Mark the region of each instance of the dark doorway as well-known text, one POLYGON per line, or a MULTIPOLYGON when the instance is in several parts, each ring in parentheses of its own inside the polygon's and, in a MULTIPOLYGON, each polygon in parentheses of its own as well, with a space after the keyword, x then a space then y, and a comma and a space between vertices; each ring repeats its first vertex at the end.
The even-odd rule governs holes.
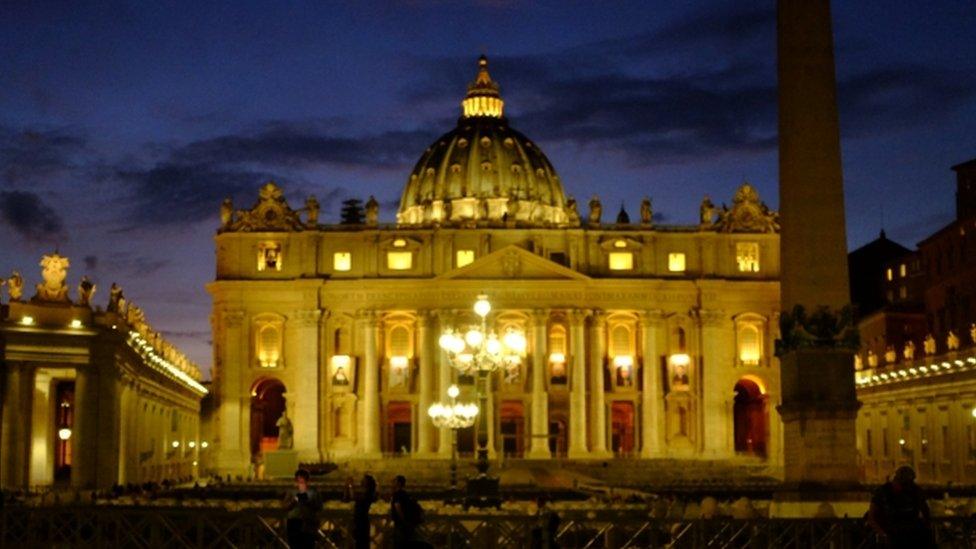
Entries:
POLYGON ((277 421, 285 410, 286 402, 285 395, 285 387, 278 379, 266 378, 256 383, 252 391, 251 408, 250 449, 252 456, 270 450, 277 450, 278 432, 277 421))
POLYGON ((557 419, 549 422, 549 444, 551 455, 558 457, 564 457, 567 452, 567 441, 566 424, 565 420, 557 419))
POLYGON ((408 402, 390 402, 387 407, 387 446, 386 451, 395 454, 402 455, 406 455, 412 452, 412 427, 411 404, 408 402))
POLYGON ((524 408, 522 403, 517 401, 503 401, 501 407, 501 412, 500 416, 501 422, 500 429, 501 431, 503 452, 506 457, 511 457, 522 458, 524 449, 524 408))
POLYGON ((55 441, 54 479, 56 483, 70 483, 72 460, 72 447, 74 407, 74 381, 58 381, 55 387, 55 415, 54 419, 55 441))
POLYGON ((611 406, 612 448, 615 453, 622 454, 628 454, 634 451, 634 405, 630 402, 613 402, 611 406))
POLYGON ((766 457, 767 451, 768 425, 766 407, 766 397, 758 384, 750 379, 744 378, 738 381, 734 388, 734 440, 736 453, 762 457, 766 457))

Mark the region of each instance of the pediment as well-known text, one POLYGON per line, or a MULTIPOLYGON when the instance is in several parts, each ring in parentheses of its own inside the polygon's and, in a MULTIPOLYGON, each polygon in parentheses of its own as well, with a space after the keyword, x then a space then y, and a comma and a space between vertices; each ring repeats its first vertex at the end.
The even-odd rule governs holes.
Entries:
POLYGON ((528 279, 551 280, 590 280, 587 276, 530 252, 516 245, 509 245, 488 255, 478 259, 469 265, 445 273, 437 278, 462 280, 467 279, 528 279))

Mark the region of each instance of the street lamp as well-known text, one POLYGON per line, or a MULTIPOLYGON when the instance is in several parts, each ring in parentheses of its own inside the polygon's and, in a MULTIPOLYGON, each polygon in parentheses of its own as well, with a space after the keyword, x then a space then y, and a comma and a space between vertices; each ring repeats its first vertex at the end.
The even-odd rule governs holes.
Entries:
POLYGON ((448 329, 439 337, 439 346, 446 352, 450 365, 463 374, 477 376, 476 388, 481 411, 478 419, 477 440, 477 465, 478 475, 468 480, 465 506, 472 505, 479 507, 499 506, 501 502, 499 494, 499 478, 488 477, 488 430, 487 405, 490 375, 503 367, 520 364, 527 343, 523 333, 517 330, 509 330, 500 337, 495 332, 488 329, 487 317, 492 309, 486 295, 479 295, 473 309, 480 318, 480 325, 465 329, 448 329))
POLYGON ((475 403, 458 403, 456 399, 460 392, 456 385, 451 385, 447 391, 450 401, 446 404, 439 402, 432 404, 428 410, 428 414, 437 428, 452 429, 452 456, 450 481, 451 485, 451 498, 456 497, 457 489, 457 429, 472 427, 480 410, 475 403))

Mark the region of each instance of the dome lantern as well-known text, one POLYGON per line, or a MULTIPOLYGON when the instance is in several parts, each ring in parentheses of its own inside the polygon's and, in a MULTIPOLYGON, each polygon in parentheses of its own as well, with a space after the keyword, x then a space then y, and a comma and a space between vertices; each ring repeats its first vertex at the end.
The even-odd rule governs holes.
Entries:
POLYGON ((498 84, 492 80, 488 70, 488 61, 486 56, 482 55, 479 59, 479 69, 476 78, 468 87, 468 91, 465 98, 462 102, 462 114, 463 118, 480 117, 502 118, 504 103, 500 96, 498 84))

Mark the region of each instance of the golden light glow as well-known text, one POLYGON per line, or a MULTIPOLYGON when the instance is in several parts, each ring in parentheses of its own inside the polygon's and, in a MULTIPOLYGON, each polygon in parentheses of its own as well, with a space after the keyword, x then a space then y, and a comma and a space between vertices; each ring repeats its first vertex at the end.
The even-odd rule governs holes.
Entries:
POLYGON ((174 449, 179 447, 180 446, 180 442, 176 440, 173 440, 171 444, 174 449))
POLYGON ((408 366, 408 357, 404 356, 391 356, 390 359, 390 367, 404 369, 408 366))
POLYGON ((66 427, 59 429, 58 434, 58 438, 63 441, 69 440, 72 434, 72 430, 66 427))
POLYGON ((672 272, 684 272, 686 269, 686 259, 684 253, 668 253, 668 270, 672 272))
POLYGON ((670 355, 670 361, 672 365, 677 366, 688 366, 690 363, 690 356, 685 353, 678 353, 670 355))
POLYGON ((564 364, 566 361, 565 354, 560 352, 554 352, 549 355, 549 362, 557 364, 564 364))
POLYGON ((902 263, 899 267, 899 273, 900 277, 905 277, 907 274, 907 269, 906 264, 902 263))
POLYGON ((742 364, 752 366, 759 365, 761 354, 761 341, 759 329, 754 325, 748 324, 741 327, 739 333, 739 357, 742 364))
POLYGON ((21 318, 21 324, 29 326, 34 324, 34 319, 32 316, 26 315, 21 318))
POLYGON ((387 253, 387 267, 391 270, 408 270, 412 269, 412 265, 413 253, 408 251, 400 252, 391 252, 393 251, 387 253))
POLYGON ((406 246, 406 240, 401 238, 402 239, 395 239, 393 242, 393 247, 401 248, 406 246))
POLYGON ((476 302, 474 306, 474 310, 477 314, 483 318, 486 317, 491 310, 491 306, 488 300, 486 295, 479 295, 476 302))
POLYGON ((630 252, 610 252, 608 259, 608 265, 610 270, 620 271, 633 270, 633 254, 630 252))
POLYGON ((614 242, 613 246, 616 248, 626 248, 627 244, 625 240, 619 239, 614 242))
POLYGON ((340 369, 348 369, 351 364, 351 357, 348 355, 334 355, 331 359, 331 365, 334 372, 340 369))
POLYGON ((258 329, 257 340, 257 353, 260 366, 264 368, 273 368, 278 366, 280 356, 281 340, 281 336, 280 329, 275 324, 265 324, 258 329))
POLYGON ((736 261, 739 272, 759 272, 760 268, 759 247, 758 243, 752 242, 738 242, 736 245, 736 261))
POLYGON ((613 358, 613 362, 614 366, 619 368, 624 367, 629 367, 633 366, 634 361, 632 356, 628 355, 618 355, 613 358))
POLYGON ((893 270, 890 268, 889 267, 886 271, 886 278, 888 281, 892 281, 893 279, 893 270))
POLYGON ((474 261, 475 257, 474 250, 458 250, 456 253, 456 267, 460 268, 470 264, 474 261))
POLYGON ((462 102, 463 116, 468 117, 484 116, 488 117, 501 118, 503 114, 504 101, 498 97, 478 96, 466 97, 462 102))
POLYGON ((70 323, 69 326, 72 328, 81 328, 83 325, 81 320, 77 319, 73 319, 70 323))
POLYGON ((351 252, 335 252, 333 255, 333 269, 336 271, 351 271, 351 252))
POLYGON ((452 385, 448 388, 447 392, 449 397, 452 398, 456 398, 460 395, 460 391, 457 385, 452 385))
POLYGON ((275 242, 265 242, 258 245, 257 271, 267 271, 265 270, 280 271, 282 268, 282 249, 280 244, 275 242))

